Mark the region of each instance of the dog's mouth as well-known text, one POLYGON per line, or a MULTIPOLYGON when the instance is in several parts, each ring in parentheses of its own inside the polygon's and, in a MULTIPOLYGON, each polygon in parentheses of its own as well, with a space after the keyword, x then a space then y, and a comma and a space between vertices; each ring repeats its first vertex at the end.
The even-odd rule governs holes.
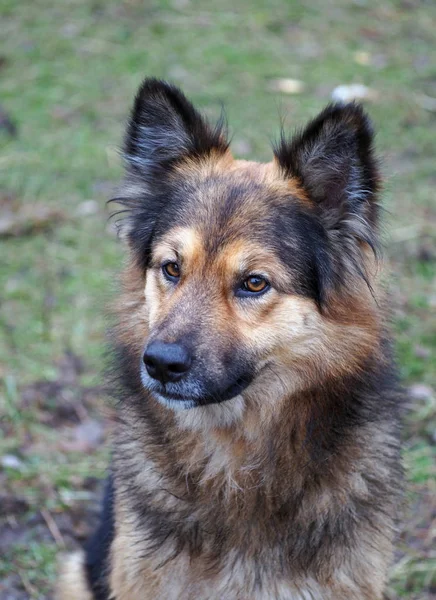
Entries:
POLYGON ((241 394, 248 386, 252 382, 253 378, 252 374, 239 377, 223 390, 218 388, 211 389, 197 383, 191 385, 178 383, 163 384, 148 377, 146 373, 142 370, 142 380, 144 387, 150 391, 158 400, 174 408, 189 408, 225 402, 241 394))

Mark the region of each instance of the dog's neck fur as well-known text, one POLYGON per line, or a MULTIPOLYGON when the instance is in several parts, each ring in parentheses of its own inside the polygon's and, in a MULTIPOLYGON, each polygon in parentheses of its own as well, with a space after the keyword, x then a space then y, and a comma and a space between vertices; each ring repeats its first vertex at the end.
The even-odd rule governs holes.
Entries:
MULTIPOLYGON (((335 459, 335 473, 348 470, 353 459, 353 448, 358 446, 354 436, 365 422, 383 419, 382 411, 389 410, 389 401, 380 402, 380 394, 397 387, 390 374, 392 367, 388 343, 380 342, 372 336, 369 344, 364 337, 359 350, 359 338, 354 338, 353 350, 362 356, 360 364, 353 364, 354 375, 327 375, 317 371, 322 379, 293 392, 279 387, 280 377, 275 373, 262 377, 263 388, 250 396, 239 396, 229 401, 175 412, 159 403, 143 386, 138 373, 145 324, 143 286, 138 268, 133 262, 124 274, 122 300, 117 306, 119 326, 114 330, 117 363, 120 370, 122 408, 120 413, 127 426, 121 429, 121 437, 134 453, 144 453, 144 458, 162 477, 172 493, 184 496, 188 481, 192 501, 197 494, 205 500, 211 486, 223 497, 242 494, 255 488, 278 497, 288 494, 290 501, 307 483, 319 477, 329 476, 328 464, 335 459)), ((141 463, 132 461, 136 468, 141 463)))
MULTIPOLYGON (((114 456, 118 520, 130 531, 148 531, 138 540, 145 555, 171 558, 187 551, 190 561, 200 557, 202 567, 218 573, 231 555, 240 560, 254 559, 260 574, 265 551, 271 570, 278 568, 283 577, 297 578, 308 571, 327 582, 336 568, 332 558, 344 562, 355 539, 370 546, 376 536, 388 557, 390 543, 381 531, 391 536, 383 521, 385 515, 378 510, 379 502, 388 502, 390 511, 395 511, 394 483, 384 475, 385 462, 395 471, 398 453, 397 434, 388 413, 397 401, 389 361, 389 352, 386 348, 380 361, 380 351, 369 357, 358 375, 331 380, 310 390, 285 397, 264 417, 259 418, 259 405, 252 406, 238 398, 230 401, 229 412, 239 418, 226 422, 221 407, 221 426, 215 426, 200 414, 217 407, 207 406, 197 412, 197 419, 190 418, 196 412, 175 413, 134 385, 130 377, 129 401, 122 410, 114 456)), ((381 556, 377 553, 372 560, 381 562, 381 556)), ((129 365, 137 365, 136 360, 127 360, 129 365)))
POLYGON ((292 501, 303 489, 320 479, 343 477, 357 457, 354 449, 358 447, 355 436, 365 428, 368 406, 364 414, 358 398, 364 393, 368 396, 376 367, 374 363, 368 367, 368 373, 362 378, 335 380, 326 384, 322 390, 301 392, 274 404, 274 413, 264 408, 260 419, 258 406, 250 407, 241 396, 224 403, 175 412, 161 406, 154 398, 142 399, 136 404, 140 411, 139 415, 129 411, 126 419, 129 432, 135 431, 137 422, 148 423, 149 435, 136 439, 137 451, 143 450, 175 494, 182 495, 188 492, 194 502, 197 495, 210 494, 212 488, 222 498, 236 495, 243 499, 255 489, 276 499, 280 502, 292 501), (328 467, 335 460, 334 470, 328 467), (365 381, 365 390, 359 381, 365 381))

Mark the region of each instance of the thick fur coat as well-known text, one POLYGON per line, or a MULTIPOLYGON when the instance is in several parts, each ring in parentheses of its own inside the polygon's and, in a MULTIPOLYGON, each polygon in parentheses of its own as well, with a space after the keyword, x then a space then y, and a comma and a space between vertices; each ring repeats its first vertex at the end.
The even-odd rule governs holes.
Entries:
POLYGON ((400 500, 399 416, 401 403, 386 324, 386 298, 379 281, 378 234, 378 176, 371 125, 358 105, 331 105, 291 140, 283 136, 274 149, 274 160, 267 164, 234 160, 221 123, 213 129, 177 88, 158 80, 146 80, 138 92, 125 140, 126 178, 117 200, 127 212, 120 225, 129 250, 112 340, 119 381, 116 392, 119 402, 113 457, 101 525, 84 554, 68 560, 58 585, 58 599, 93 600, 219 600, 381 600, 386 581, 400 500))

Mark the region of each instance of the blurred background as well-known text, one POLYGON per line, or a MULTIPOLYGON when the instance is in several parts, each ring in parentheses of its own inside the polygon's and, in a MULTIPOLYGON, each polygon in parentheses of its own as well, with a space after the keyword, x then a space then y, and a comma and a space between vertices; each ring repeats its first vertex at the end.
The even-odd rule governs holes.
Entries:
POLYGON ((217 0, 208 3, 195 0, 0 0, 0 600, 48 599, 54 577, 56 553, 83 542, 95 517, 95 503, 108 459, 107 437, 111 412, 103 391, 105 313, 122 261, 122 249, 109 222, 106 202, 122 172, 118 150, 132 98, 143 77, 153 75, 174 81, 212 120, 218 116, 224 102, 231 128, 234 154, 241 158, 271 159, 270 140, 278 134, 281 115, 290 130, 304 123, 332 99, 361 99, 374 120, 385 175, 384 222, 386 253, 391 268, 390 289, 398 360, 410 401, 404 434, 408 484, 408 503, 391 578, 390 598, 436 599, 436 394, 436 166, 436 4, 434 0, 217 0))

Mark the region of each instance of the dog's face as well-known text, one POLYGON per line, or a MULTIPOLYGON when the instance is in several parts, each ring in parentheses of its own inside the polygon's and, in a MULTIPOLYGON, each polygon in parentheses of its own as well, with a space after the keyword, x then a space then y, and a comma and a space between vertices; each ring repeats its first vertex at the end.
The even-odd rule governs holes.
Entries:
POLYGON ((288 347, 287 359, 297 360, 311 330, 310 323, 318 313, 319 289, 314 272, 315 248, 322 243, 322 233, 304 212, 304 201, 284 190, 273 190, 271 185, 255 180, 249 166, 241 165, 232 174, 231 167, 212 174, 197 172, 179 174, 184 197, 174 198, 172 210, 163 213, 159 221, 159 233, 152 242, 150 260, 145 276, 145 305, 148 317, 148 327, 142 371, 144 384, 162 397, 175 400, 172 404, 183 406, 225 401, 245 390, 265 368, 275 368, 280 371, 285 365, 278 365, 280 354, 288 347))
POLYGON ((122 201, 131 210, 127 222, 127 235, 132 251, 136 284, 143 287, 143 299, 136 309, 135 354, 142 385, 160 401, 174 409, 226 402, 236 396, 255 403, 273 397, 283 397, 353 370, 364 361, 378 334, 375 304, 368 285, 370 257, 369 246, 374 246, 377 175, 371 148, 371 132, 360 107, 330 107, 292 142, 280 141, 273 163, 261 164, 233 160, 220 128, 212 130, 178 90, 161 82, 147 80, 138 95, 126 139, 128 178, 122 201))

